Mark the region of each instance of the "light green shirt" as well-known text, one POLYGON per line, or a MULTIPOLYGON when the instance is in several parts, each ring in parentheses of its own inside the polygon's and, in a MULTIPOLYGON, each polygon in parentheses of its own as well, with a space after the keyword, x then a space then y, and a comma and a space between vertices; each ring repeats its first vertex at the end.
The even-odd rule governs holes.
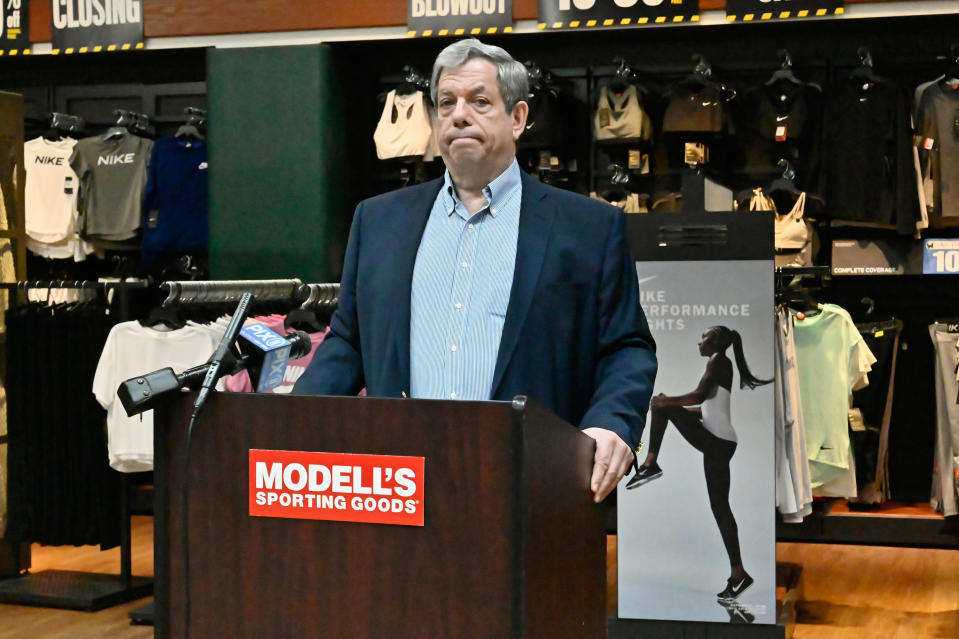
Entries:
POLYGON ((838 478, 849 469, 850 442, 848 432, 848 408, 851 391, 868 385, 867 375, 876 359, 863 340, 848 313, 838 305, 824 304, 818 313, 808 315, 800 321, 793 310, 797 364, 812 486, 817 487, 838 478))

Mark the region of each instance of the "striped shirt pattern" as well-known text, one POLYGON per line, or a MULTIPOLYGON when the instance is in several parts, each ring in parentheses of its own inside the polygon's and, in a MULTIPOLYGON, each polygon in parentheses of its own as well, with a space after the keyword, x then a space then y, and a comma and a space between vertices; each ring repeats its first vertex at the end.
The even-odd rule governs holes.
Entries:
POLYGON ((448 171, 433 206, 417 253, 412 280, 410 338, 411 396, 419 398, 477 400, 489 400, 495 366, 512 284, 516 256, 522 190, 519 165, 515 161, 483 190, 488 205, 471 216, 457 196, 448 171))

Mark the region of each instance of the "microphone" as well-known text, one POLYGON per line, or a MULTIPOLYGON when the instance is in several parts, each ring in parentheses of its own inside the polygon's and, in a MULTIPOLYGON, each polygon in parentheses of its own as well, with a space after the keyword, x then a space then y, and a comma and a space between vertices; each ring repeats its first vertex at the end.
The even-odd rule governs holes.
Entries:
MULTIPOLYGON (((224 363, 224 376, 238 373, 244 370, 248 372, 255 392, 266 392, 282 384, 285 370, 290 359, 297 359, 308 355, 312 349, 312 341, 306 332, 298 330, 283 336, 271 330, 264 324, 257 322, 243 327, 237 339, 242 354, 238 357, 228 356, 224 363)), ((194 390, 200 387, 211 365, 210 362, 191 368, 176 376, 179 387, 194 390)))
POLYGON ((228 355, 236 354, 236 348, 234 344, 247 316, 250 305, 255 297, 250 293, 243 293, 236 309, 226 330, 209 361, 210 366, 203 380, 195 401, 191 417, 191 424, 198 416, 215 384, 224 373, 222 369, 224 361, 228 355))
POLYGON ((298 330, 284 338, 261 323, 254 323, 243 327, 240 333, 238 341, 255 392, 265 392, 281 385, 289 360, 306 356, 312 350, 312 343, 308 334, 298 330))
MULTIPOLYGON (((301 330, 282 337, 261 324, 255 324, 244 328, 261 334, 260 342, 268 341, 272 344, 262 350, 257 341, 246 339, 242 334, 239 340, 244 354, 237 356, 229 352, 222 365, 224 376, 248 370, 255 389, 260 393, 274 388, 282 383, 287 361, 305 356, 311 351, 312 345, 309 335, 301 330), (268 376, 261 375, 264 370, 268 371, 268 376)), ((128 416, 132 416, 154 408, 166 395, 184 388, 195 390, 201 387, 212 365, 208 362, 177 374, 169 367, 123 381, 118 389, 117 394, 128 416)))

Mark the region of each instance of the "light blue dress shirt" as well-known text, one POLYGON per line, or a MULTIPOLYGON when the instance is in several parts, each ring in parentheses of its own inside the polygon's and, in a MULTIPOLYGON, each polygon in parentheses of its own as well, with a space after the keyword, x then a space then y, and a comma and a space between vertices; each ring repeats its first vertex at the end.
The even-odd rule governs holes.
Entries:
POLYGON ((434 202, 416 257, 412 281, 410 331, 411 396, 419 398, 489 400, 499 346, 513 280, 518 237, 522 186, 519 166, 515 161, 483 190, 488 205, 471 216, 457 195, 448 170, 443 185, 434 202))

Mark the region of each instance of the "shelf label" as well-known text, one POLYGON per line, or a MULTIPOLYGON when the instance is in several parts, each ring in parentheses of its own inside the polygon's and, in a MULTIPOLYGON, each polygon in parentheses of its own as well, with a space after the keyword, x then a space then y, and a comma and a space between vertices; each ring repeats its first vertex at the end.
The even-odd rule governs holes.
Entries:
POLYGON ((923 274, 959 274, 959 239, 926 239, 923 243, 923 274))

